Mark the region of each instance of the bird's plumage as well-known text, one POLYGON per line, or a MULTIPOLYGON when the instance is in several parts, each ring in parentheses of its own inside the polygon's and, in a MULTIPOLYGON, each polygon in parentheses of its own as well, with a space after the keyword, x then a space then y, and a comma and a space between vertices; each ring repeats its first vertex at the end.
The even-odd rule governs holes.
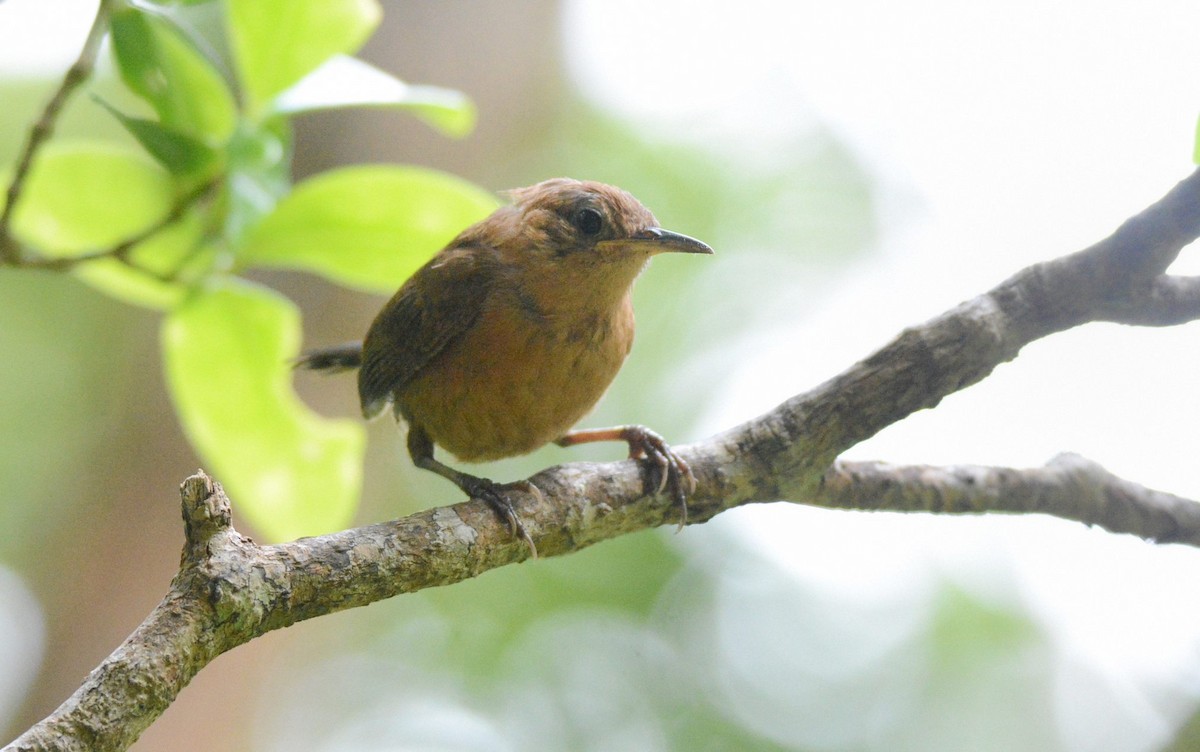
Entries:
POLYGON ((363 415, 376 416, 390 400, 398 416, 426 431, 434 442, 465 460, 485 460, 529 452, 567 432, 601 398, 632 345, 634 321, 628 292, 634 279, 658 246, 639 235, 659 226, 653 215, 627 192, 602 184, 559 178, 509 192, 515 202, 468 229, 410 278, 381 311, 366 336, 358 382, 363 415))
POLYGON ((360 401, 364 416, 370 418, 382 411, 393 394, 403 390, 422 369, 451 343, 475 323, 491 290, 494 264, 489 249, 468 246, 448 249, 418 270, 397 292, 376 318, 363 344, 363 355, 358 382, 360 401))

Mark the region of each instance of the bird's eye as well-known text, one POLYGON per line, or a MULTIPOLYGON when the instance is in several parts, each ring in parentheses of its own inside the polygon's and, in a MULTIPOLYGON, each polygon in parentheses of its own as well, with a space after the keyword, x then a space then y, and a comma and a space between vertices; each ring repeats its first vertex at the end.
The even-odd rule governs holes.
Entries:
POLYGON ((592 236, 599 234, 603 227, 603 217, 600 212, 592 208, 584 208, 575 214, 574 224, 583 235, 592 236))

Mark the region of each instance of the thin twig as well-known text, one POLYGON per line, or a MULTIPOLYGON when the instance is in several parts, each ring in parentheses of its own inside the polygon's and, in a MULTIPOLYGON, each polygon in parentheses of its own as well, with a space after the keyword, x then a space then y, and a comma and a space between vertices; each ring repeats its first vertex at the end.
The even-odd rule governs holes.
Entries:
POLYGON ((221 184, 222 176, 218 175, 198 185, 190 191, 179 197, 168 212, 159 221, 108 249, 94 251, 68 257, 28 259, 21 261, 18 265, 22 267, 58 271, 68 270, 87 262, 109 258, 122 262, 131 268, 165 282, 174 281, 180 269, 163 274, 134 263, 129 256, 132 249, 180 220, 189 208, 216 189, 221 184))
POLYGON ((13 265, 21 264, 21 248, 11 236, 11 221, 36 154, 53 133, 58 118, 67 100, 92 73, 101 43, 107 31, 111 0, 100 0, 97 13, 79 56, 66 73, 60 85, 31 129, 7 190, 5 204, 0 213, 0 261, 13 265))

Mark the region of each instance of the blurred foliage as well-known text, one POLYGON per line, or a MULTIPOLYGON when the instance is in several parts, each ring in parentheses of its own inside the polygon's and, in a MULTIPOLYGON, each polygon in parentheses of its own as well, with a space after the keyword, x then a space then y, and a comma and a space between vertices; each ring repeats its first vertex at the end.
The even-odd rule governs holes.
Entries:
POLYGON ((335 55, 357 51, 380 21, 382 10, 374 0, 314 0, 300 4, 284 0, 231 0, 227 3, 228 29, 242 90, 252 116, 256 117, 271 110, 274 99, 335 55))
POLYGON ((357 420, 323 420, 303 408, 291 387, 289 373, 278 366, 299 351, 300 335, 299 313, 290 301, 268 290, 245 283, 226 281, 196 292, 168 315, 162 333, 168 380, 190 439, 199 452, 212 458, 217 477, 255 502, 238 506, 256 527, 284 538, 300 537, 310 528, 335 529, 350 519, 357 504, 364 436, 357 420), (235 394, 253 395, 251 399, 230 399, 235 394))
POLYGON ((254 227, 242 246, 240 257, 243 264, 304 270, 357 289, 391 295, 426 259, 411 253, 396 253, 397 248, 442 248, 461 230, 489 215, 499 204, 494 196, 458 178, 423 168, 405 167, 359 166, 330 171, 301 183, 277 205, 274 211, 254 227))
POLYGON ((754 251, 756 257, 782 253, 808 268, 823 262, 844 264, 848 257, 867 251, 875 234, 870 181, 848 149, 826 130, 804 133, 766 147, 734 140, 702 145, 683 142, 666 134, 638 128, 579 99, 567 98, 538 134, 517 147, 515 158, 529 174, 572 174, 621 184, 636 194, 666 222, 678 222, 719 250, 754 251), (769 147, 769 158, 758 152, 769 147))
POLYGON ((121 77, 131 91, 151 106, 157 115, 157 120, 148 121, 167 131, 206 141, 215 146, 227 140, 235 128, 237 115, 233 94, 214 65, 199 51, 185 34, 166 20, 131 7, 115 10, 110 21, 112 48, 121 77))
POLYGON ((494 208, 495 199, 465 181, 432 170, 382 166, 351 168, 312 178, 292 192, 290 116, 313 109, 359 106, 393 107, 408 111, 450 134, 463 135, 472 125, 475 111, 463 95, 433 87, 413 87, 350 57, 379 23, 381 8, 371 0, 316 0, 302 4, 229 0, 215 19, 210 13, 187 25, 186 8, 113 3, 109 19, 110 49, 127 92, 113 100, 97 94, 91 108, 120 122, 136 144, 61 139, 39 149, 14 214, 13 235, 43 258, 74 258, 132 246, 74 266, 77 277, 124 301, 168 312, 163 338, 166 369, 179 417, 198 451, 221 475, 256 529, 272 540, 344 528, 358 505, 365 434, 358 423, 325 420, 308 409, 291 391, 287 363, 299 351, 298 316, 286 300, 235 282, 233 275, 259 266, 294 268, 373 290, 392 289, 461 229, 494 208))
POLYGON ((35 170, 31 172, 13 216, 14 233, 48 257, 67 257, 115 244, 163 218, 170 209, 170 176, 150 160, 134 152, 100 143, 76 143, 50 144, 40 152, 35 170))
POLYGON ((476 113, 473 103, 461 92, 436 86, 407 84, 358 59, 344 55, 336 55, 295 85, 281 94, 274 104, 275 111, 281 114, 292 115, 321 110, 361 107, 405 110, 446 135, 458 137, 469 135, 475 125, 476 113))
POLYGON ((0 382, 0 425, 20 429, 0 431, 0 478, 4 478, 4 494, 0 508, 0 559, 25 562, 39 555, 46 543, 46 532, 77 513, 77 496, 87 482, 86 474, 66 473, 63 469, 86 465, 99 448, 112 437, 108 421, 124 399, 125 380, 119 377, 124 368, 119 358, 114 369, 112 355, 125 350, 125 326, 130 314, 67 278, 0 269, 0 352, 10 354, 0 382), (91 377, 100 362, 107 362, 111 378, 98 380, 91 377), (66 311, 72 323, 68 327, 46 312, 66 311))

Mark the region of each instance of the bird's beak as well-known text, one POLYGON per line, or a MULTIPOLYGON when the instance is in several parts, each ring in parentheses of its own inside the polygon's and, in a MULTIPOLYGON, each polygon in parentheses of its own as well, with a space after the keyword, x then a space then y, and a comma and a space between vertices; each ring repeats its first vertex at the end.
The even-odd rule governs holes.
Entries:
POLYGON ((631 239, 633 243, 650 245, 654 247, 655 252, 677 252, 707 254, 714 254, 713 249, 703 242, 689 236, 656 227, 651 227, 640 231, 633 235, 631 239))

